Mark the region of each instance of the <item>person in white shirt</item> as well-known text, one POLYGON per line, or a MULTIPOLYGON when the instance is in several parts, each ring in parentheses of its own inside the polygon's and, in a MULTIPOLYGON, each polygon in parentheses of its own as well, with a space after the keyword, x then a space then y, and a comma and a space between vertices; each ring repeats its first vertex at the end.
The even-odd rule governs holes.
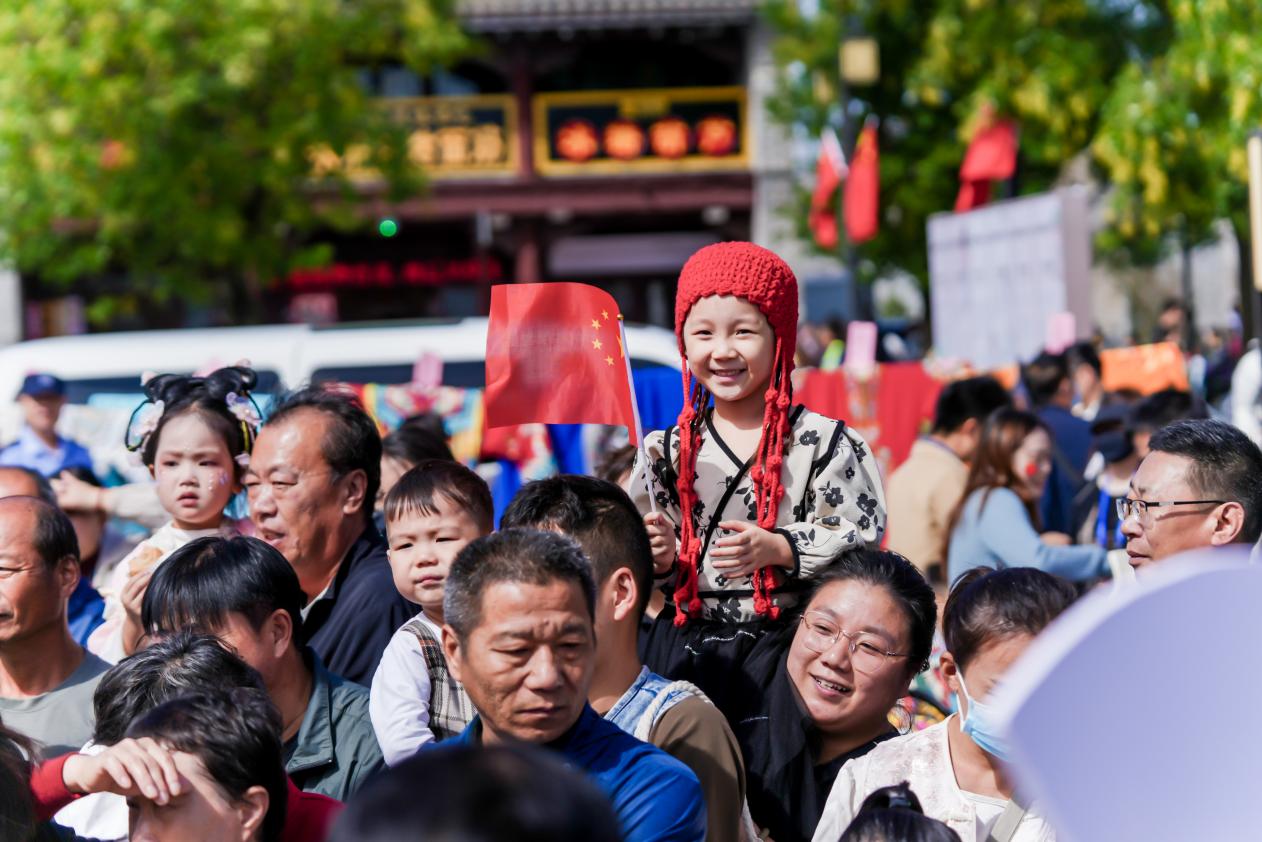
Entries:
POLYGON ((473 717, 474 709, 462 687, 449 675, 441 646, 444 585, 453 559, 465 545, 493 530, 493 504, 488 486, 477 474, 452 460, 423 460, 401 477, 387 496, 384 505, 390 561, 395 586, 403 597, 421 606, 423 610, 393 634, 372 680, 369 707, 372 724, 387 764, 396 765, 415 754, 423 745, 459 734, 473 717))
POLYGON ((1043 629, 1072 604, 1078 593, 1069 582, 1030 567, 1000 569, 976 568, 963 575, 952 590, 943 613, 943 631, 948 651, 941 656, 941 672, 959 702, 959 712, 938 725, 886 742, 842 768, 827 801, 813 842, 835 842, 858 813, 866 797, 877 789, 906 781, 923 806, 925 815, 942 821, 966 842, 983 842, 993 835, 1001 842, 1055 842, 1055 831, 1037 809, 1015 792, 1005 764, 1008 752, 1004 737, 996 728, 987 702, 1005 672, 1043 629))

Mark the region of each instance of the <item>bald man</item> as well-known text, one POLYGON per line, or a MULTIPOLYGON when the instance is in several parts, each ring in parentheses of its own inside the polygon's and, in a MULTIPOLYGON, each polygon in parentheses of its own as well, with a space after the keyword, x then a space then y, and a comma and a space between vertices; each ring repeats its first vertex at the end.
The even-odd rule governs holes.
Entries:
MULTIPOLYGON (((81 575, 67 602, 66 618, 72 636, 77 643, 84 645, 93 631, 104 622, 104 601, 99 592, 94 589, 88 576, 83 576, 80 565, 81 575)), ((32 470, 20 467, 0 467, 0 498, 24 496, 37 498, 53 506, 57 506, 57 499, 48 479, 32 470)), ((75 557, 82 561, 77 550, 75 557)))
POLYGON ((80 579, 77 538, 68 517, 55 506, 36 497, 18 496, 0 499, 0 718, 6 725, 38 742, 40 756, 49 757, 77 750, 90 739, 93 728, 92 697, 97 684, 109 665, 84 649, 72 638, 67 622, 67 604, 80 579))

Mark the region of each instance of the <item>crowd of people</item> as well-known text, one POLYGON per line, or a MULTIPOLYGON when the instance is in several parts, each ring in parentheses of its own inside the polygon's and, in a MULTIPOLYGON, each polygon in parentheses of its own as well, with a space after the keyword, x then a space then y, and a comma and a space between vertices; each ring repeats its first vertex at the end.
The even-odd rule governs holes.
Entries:
POLYGON ((148 379, 125 440, 151 472, 153 484, 101 489, 78 447, 55 433, 63 386, 50 375, 28 376, 20 397, 28 424, 0 460, 0 838, 19 840, 549 840, 553 842, 841 842, 1026 842, 1056 839, 1052 820, 1012 780, 1007 742, 991 708, 993 690, 1031 642, 1090 587, 1128 587, 1138 572, 1188 548, 1256 543, 1262 530, 1262 450, 1182 393, 1116 397, 1091 385, 1089 348, 1032 360, 1015 395, 988 376, 959 380, 943 388, 931 428, 891 477, 883 478, 863 438, 845 423, 795 405, 791 385, 798 320, 796 279, 777 255, 748 243, 719 243, 693 255, 680 276, 676 318, 686 402, 678 424, 606 459, 594 476, 562 475, 525 484, 496 521, 490 490, 476 471, 455 461, 435 419, 415 418, 385 437, 355 399, 334 388, 305 387, 280 397, 264 418, 253 398, 257 377, 244 363, 200 377, 164 375, 148 379), (149 525, 139 542, 114 534, 119 517, 149 525), (241 496, 249 517, 227 516, 241 496))

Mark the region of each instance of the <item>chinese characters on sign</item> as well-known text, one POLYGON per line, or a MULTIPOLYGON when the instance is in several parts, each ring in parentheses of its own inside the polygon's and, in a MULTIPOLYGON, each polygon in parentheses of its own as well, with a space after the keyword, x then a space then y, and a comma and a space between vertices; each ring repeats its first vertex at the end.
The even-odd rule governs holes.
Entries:
MULTIPOLYGON (((399 124, 409 128, 408 149, 411 160, 423 168, 429 177, 437 179, 486 175, 511 175, 518 171, 516 107, 510 95, 478 95, 480 96, 383 99, 380 104, 399 124)), ((352 145, 341 157, 330 149, 320 149, 313 154, 313 165, 317 176, 343 168, 351 179, 372 179, 376 175, 365 166, 367 150, 352 145)))

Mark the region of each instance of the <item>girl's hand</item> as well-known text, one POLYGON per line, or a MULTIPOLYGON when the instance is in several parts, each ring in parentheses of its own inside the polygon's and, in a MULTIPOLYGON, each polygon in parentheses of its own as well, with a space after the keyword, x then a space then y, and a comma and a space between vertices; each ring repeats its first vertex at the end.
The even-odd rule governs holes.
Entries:
POLYGON ((183 792, 183 779, 177 769, 171 751, 154 740, 147 738, 125 739, 96 755, 75 754, 68 758, 62 770, 63 782, 70 791, 76 793, 93 793, 108 792, 126 796, 141 796, 162 805, 183 792))
POLYGON ((751 575, 760 568, 776 566, 791 570, 794 565, 792 549, 787 538, 782 534, 769 531, 746 521, 725 521, 718 524, 721 529, 734 533, 719 539, 706 556, 711 567, 728 579, 737 578, 751 575))
POLYGON ((644 524, 649 537, 654 563, 654 575, 661 576, 670 571, 675 562, 677 554, 677 548, 674 530, 665 514, 658 512, 651 512, 644 515, 644 524))
POLYGON ((1041 540, 1046 544, 1052 546, 1069 546, 1073 543, 1071 537, 1065 533, 1057 532, 1046 532, 1041 534, 1041 540))
POLYGON ((129 577, 120 595, 120 601, 125 613, 122 630, 122 641, 123 649, 126 654, 132 654, 145 634, 141 617, 143 598, 156 567, 151 566, 146 569, 129 577))

